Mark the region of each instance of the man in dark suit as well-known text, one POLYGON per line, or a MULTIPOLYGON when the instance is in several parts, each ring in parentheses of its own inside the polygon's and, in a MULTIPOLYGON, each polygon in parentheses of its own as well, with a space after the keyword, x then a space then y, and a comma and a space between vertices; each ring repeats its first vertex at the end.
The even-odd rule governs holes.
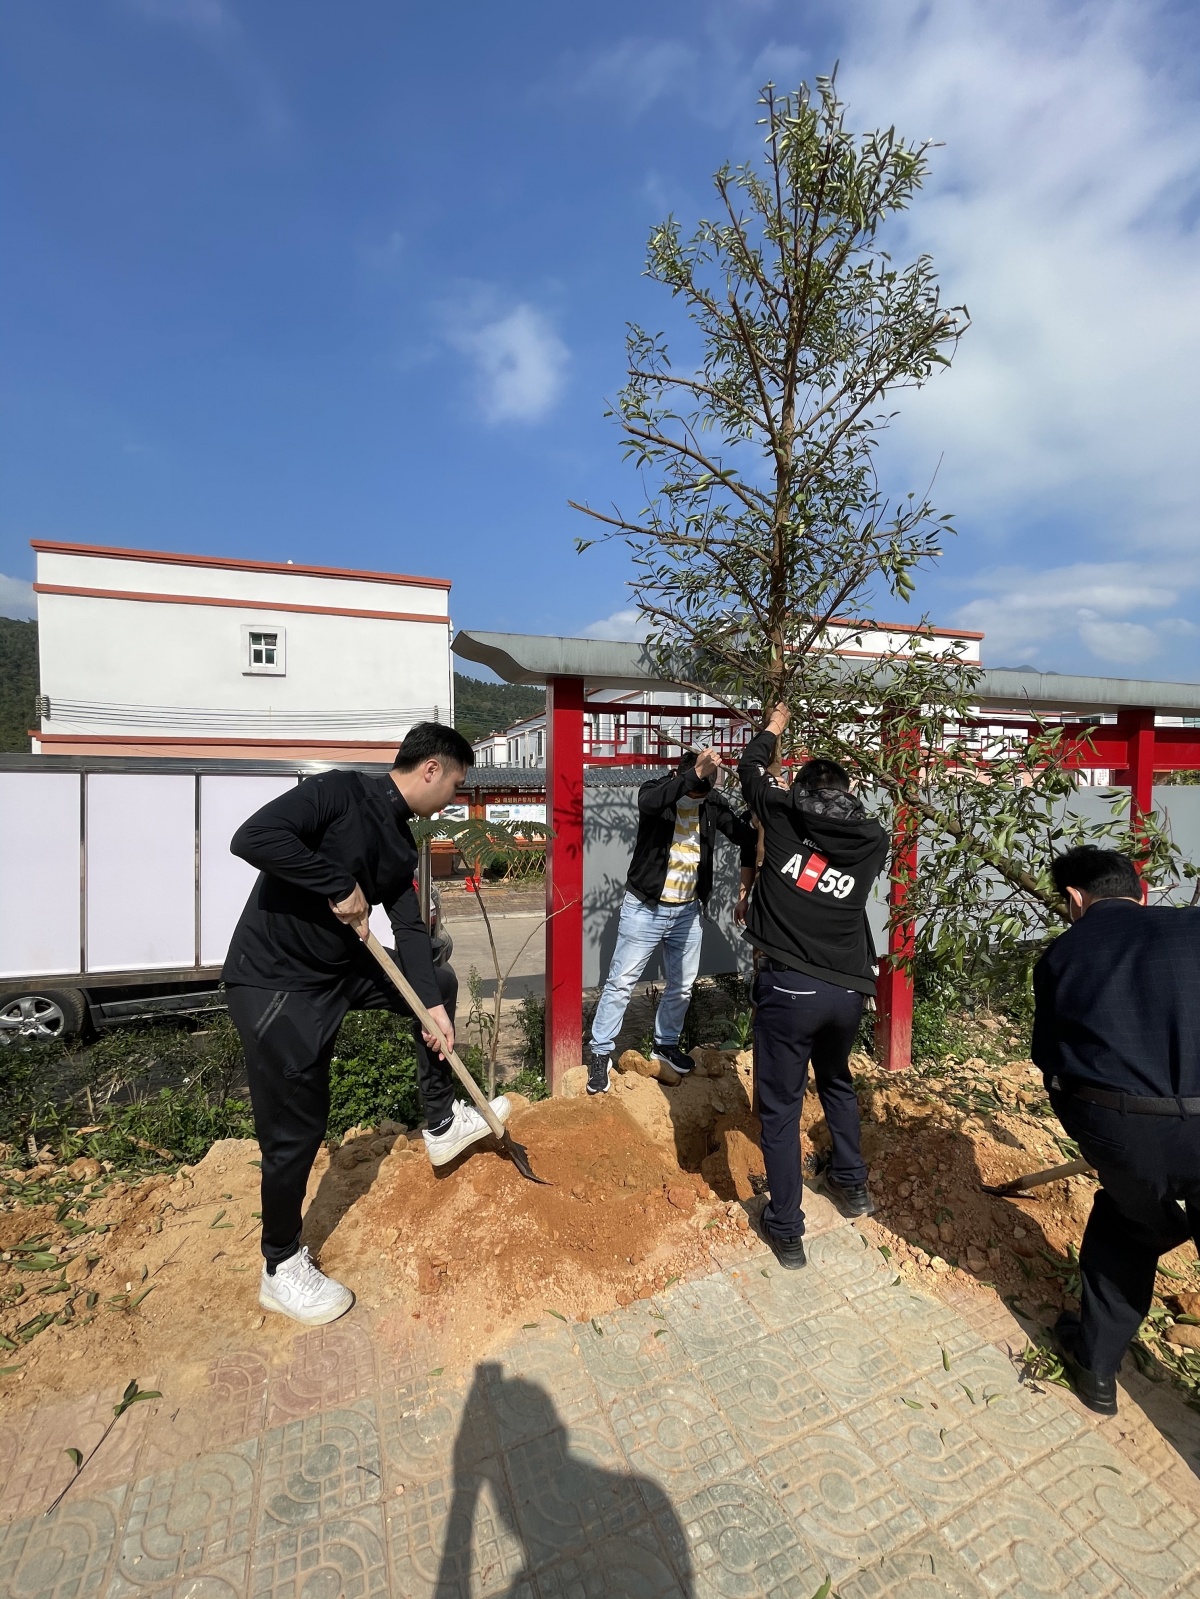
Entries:
POLYGON ((1034 969, 1035 1013, 1032 1054, 1045 1077, 1052 1104, 1066 1130, 1098 1172, 1100 1184, 1080 1249, 1081 1313, 1061 1316, 1055 1331, 1072 1385, 1083 1402, 1104 1415, 1117 1413, 1115 1376, 1126 1349, 1151 1306, 1158 1258, 1190 1237, 1200 1242, 1200 908, 1144 907, 1140 880, 1130 859, 1115 852, 1082 846, 1054 860, 1053 879, 1068 904, 1073 925, 1050 945, 1034 969))

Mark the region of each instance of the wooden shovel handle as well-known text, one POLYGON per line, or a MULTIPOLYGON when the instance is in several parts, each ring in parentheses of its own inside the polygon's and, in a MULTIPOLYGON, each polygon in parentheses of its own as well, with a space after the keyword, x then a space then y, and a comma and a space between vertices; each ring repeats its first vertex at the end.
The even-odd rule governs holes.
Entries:
POLYGON ((450 1045, 429 1011, 418 998, 411 985, 373 932, 368 931, 366 947, 404 999, 426 1032, 435 1037, 442 1052, 483 1117, 494 1136, 501 1140, 505 1134, 505 1129, 482 1091, 450 1045))

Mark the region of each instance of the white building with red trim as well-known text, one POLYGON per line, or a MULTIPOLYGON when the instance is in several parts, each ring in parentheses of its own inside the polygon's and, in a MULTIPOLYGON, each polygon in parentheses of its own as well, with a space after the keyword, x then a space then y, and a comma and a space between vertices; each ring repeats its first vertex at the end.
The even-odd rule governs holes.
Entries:
POLYGON ((366 762, 388 760, 407 730, 418 720, 453 720, 453 670, 450 650, 449 579, 63 543, 38 540, 36 550, 41 694, 38 705, 40 728, 31 732, 35 754, 175 756, 366 762))

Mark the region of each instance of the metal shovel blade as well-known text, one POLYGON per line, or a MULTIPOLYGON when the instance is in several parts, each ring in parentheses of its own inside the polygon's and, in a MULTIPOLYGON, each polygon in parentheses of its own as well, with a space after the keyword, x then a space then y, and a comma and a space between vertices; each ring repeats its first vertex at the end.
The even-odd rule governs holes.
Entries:
POLYGON ((521 1175, 528 1180, 543 1186, 553 1186, 549 1181, 536 1176, 531 1167, 525 1147, 514 1140, 507 1129, 498 1143, 501 1154, 512 1161, 521 1175))

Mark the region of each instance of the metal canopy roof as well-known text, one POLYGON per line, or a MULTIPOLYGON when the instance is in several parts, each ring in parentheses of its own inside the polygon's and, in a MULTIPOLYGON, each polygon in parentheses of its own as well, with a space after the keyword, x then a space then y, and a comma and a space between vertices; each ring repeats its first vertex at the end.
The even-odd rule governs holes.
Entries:
MULTIPOLYGON (((658 676, 648 645, 638 643, 461 630, 451 644, 456 656, 487 666, 506 682, 544 685, 551 676, 583 677, 588 688, 662 689, 676 686, 658 676)), ((1115 712, 1125 707, 1151 708, 1163 714, 1200 715, 1200 684, 993 669, 981 671, 977 704, 988 710, 1066 711, 1079 714, 1115 712)))

